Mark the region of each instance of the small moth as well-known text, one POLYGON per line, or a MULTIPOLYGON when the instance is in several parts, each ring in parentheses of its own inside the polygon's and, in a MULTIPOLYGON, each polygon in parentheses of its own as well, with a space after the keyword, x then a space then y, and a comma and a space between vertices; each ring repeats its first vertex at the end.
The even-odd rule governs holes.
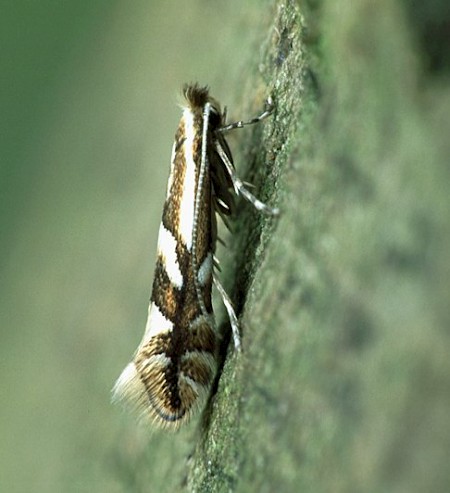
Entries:
POLYGON ((142 418, 147 418, 164 427, 176 429, 204 405, 217 369, 218 335, 216 331, 211 298, 212 284, 217 287, 229 315, 236 349, 240 348, 239 326, 232 304, 215 274, 216 261, 214 257, 217 237, 216 212, 223 218, 234 211, 233 195, 243 195, 258 211, 275 216, 279 211, 268 206, 256 198, 236 175, 230 150, 224 136, 227 131, 258 122, 269 115, 273 108, 271 98, 267 101, 265 110, 259 116, 248 121, 241 121, 225 125, 226 109, 222 112, 219 103, 210 96, 208 88, 195 85, 184 86, 185 104, 173 145, 170 172, 158 239, 157 259, 145 333, 133 359, 122 372, 113 389, 113 400, 126 400, 142 418))

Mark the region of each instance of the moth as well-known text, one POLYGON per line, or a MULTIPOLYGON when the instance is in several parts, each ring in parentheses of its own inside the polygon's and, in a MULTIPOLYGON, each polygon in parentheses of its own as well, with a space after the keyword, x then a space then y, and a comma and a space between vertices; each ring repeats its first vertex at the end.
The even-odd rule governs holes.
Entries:
POLYGON ((272 99, 267 100, 265 110, 257 117, 250 120, 226 124, 226 109, 222 112, 220 105, 209 93, 209 88, 193 84, 184 86, 185 103, 173 146, 170 172, 158 239, 156 266, 144 336, 133 358, 119 377, 113 389, 113 400, 124 400, 136 410, 140 417, 149 419, 162 427, 177 428, 204 405, 217 369, 217 354, 219 338, 215 324, 211 297, 213 284, 217 287, 229 315, 235 347, 240 348, 239 324, 231 302, 215 273, 216 264, 215 253, 217 238, 217 225, 216 214, 224 218, 234 212, 234 195, 241 195, 263 214, 276 215, 278 210, 270 207, 256 198, 236 175, 230 150, 224 135, 228 131, 261 121, 273 111, 272 99))

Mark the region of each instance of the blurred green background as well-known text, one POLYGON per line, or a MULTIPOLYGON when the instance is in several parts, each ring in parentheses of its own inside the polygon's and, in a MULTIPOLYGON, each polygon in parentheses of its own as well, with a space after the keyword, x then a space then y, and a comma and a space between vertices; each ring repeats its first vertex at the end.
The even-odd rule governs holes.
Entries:
MULTIPOLYGON (((158 227, 168 171, 172 140, 179 119, 178 96, 183 82, 196 81, 210 85, 217 98, 232 103, 241 72, 254 48, 256 2, 226 1, 151 2, 43 0, 3 3, 0 24, 1 48, 1 156, 0 196, 1 212, 0 272, 2 287, 0 303, 1 340, 0 357, 2 380, 1 393, 0 492, 122 491, 119 450, 125 448, 123 428, 134 430, 136 425, 110 404, 110 388, 139 343, 145 324, 158 227)), ((168 475, 171 464, 157 472, 168 475)))

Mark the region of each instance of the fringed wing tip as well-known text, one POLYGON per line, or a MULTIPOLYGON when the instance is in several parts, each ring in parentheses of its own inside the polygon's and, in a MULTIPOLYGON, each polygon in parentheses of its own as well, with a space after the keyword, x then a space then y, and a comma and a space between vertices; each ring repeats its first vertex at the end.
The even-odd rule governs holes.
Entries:
POLYGON ((176 431, 180 426, 188 421, 198 408, 200 403, 196 402, 194 406, 184 412, 178 417, 173 416, 169 412, 165 418, 163 411, 158 412, 156 408, 152 406, 145 386, 141 380, 138 373, 134 362, 130 362, 125 368, 117 380, 112 390, 112 403, 119 403, 137 417, 138 421, 143 424, 148 424, 169 430, 176 431))
POLYGON ((144 386, 140 380, 135 366, 133 362, 130 362, 125 368, 115 383, 112 392, 112 402, 115 403, 122 402, 129 404, 136 401, 145 389, 144 386))

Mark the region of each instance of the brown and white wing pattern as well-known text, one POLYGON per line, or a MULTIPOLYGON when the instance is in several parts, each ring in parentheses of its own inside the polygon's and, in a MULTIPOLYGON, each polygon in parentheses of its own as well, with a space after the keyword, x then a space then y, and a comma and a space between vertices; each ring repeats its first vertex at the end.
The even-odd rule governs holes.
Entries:
MULTIPOLYGON (((226 216, 234 210, 232 192, 240 193, 259 209, 268 208, 249 192, 235 174, 230 151, 221 131, 239 127, 259 120, 255 119, 250 122, 240 122, 224 128, 224 116, 217 101, 210 97, 208 89, 189 84, 184 90, 186 102, 173 145, 171 167, 158 239, 157 258, 145 333, 133 359, 121 374, 113 389, 114 399, 123 400, 135 408, 142 418, 151 420, 164 427, 176 428, 204 405, 217 369, 217 354, 218 342, 211 299, 214 257, 216 242, 216 212, 226 216)), ((236 346, 239 347, 239 335, 236 318, 230 301, 219 284, 219 291, 230 314, 236 346)))

